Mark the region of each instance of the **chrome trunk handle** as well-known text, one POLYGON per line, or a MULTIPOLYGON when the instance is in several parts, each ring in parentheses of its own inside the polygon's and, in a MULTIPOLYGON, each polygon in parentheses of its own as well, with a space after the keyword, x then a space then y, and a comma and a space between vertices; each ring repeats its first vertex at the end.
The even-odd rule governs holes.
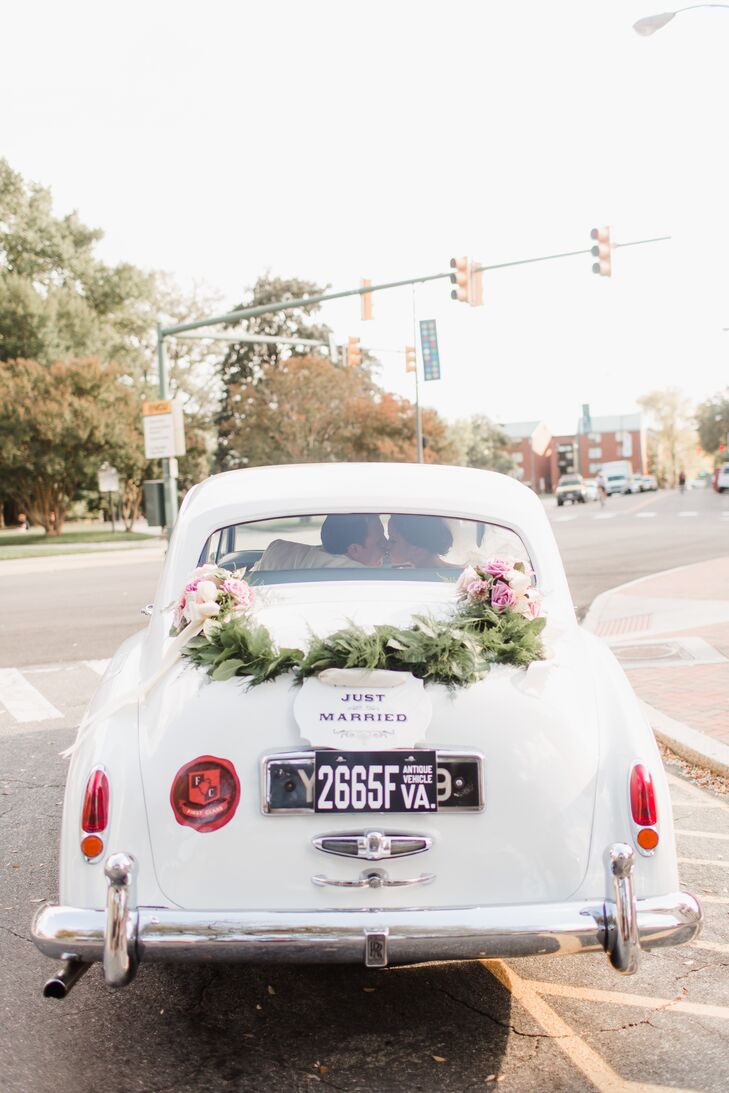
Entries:
POLYGON ((361 871, 359 878, 354 880, 344 880, 329 878, 322 874, 312 876, 312 882, 318 886, 328 886, 360 889, 365 888, 376 889, 394 887, 408 887, 428 884, 436 878, 434 873, 424 873, 417 877, 397 880, 391 880, 385 870, 375 869, 361 871))

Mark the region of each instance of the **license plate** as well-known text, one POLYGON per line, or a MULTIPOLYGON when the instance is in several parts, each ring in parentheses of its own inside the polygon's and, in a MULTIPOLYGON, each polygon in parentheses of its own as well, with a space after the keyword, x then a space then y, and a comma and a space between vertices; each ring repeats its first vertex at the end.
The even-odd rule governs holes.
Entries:
POLYGON ((373 752, 328 750, 315 752, 314 811, 318 813, 361 813, 376 812, 405 813, 437 812, 437 757, 435 751, 373 752))

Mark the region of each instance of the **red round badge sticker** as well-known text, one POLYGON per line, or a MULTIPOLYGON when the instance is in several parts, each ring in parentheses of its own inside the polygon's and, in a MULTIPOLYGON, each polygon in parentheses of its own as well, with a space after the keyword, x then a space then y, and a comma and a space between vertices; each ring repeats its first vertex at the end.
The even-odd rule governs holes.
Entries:
POLYGON ((233 764, 228 760, 206 755, 187 763, 176 773, 170 796, 171 805, 178 824, 191 827, 201 833, 214 831, 227 824, 234 815, 240 799, 240 783, 233 764))

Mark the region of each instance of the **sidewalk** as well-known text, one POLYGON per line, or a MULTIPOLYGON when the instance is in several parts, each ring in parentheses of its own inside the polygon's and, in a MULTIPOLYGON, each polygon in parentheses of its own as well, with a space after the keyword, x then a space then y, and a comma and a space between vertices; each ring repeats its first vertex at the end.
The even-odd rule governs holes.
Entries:
POLYGON ((729 556, 674 569, 625 584, 596 597, 586 617, 583 626, 606 640, 621 663, 644 706, 658 738, 684 758, 729 777, 729 556))

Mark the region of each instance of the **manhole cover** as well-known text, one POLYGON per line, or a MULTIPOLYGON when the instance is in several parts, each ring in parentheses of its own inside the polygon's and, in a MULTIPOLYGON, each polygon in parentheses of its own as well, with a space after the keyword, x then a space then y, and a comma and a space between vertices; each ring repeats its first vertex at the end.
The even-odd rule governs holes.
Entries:
POLYGON ((690 654, 675 643, 658 643, 650 645, 621 646, 614 649, 617 656, 621 661, 660 661, 668 659, 683 661, 693 659, 690 654))

